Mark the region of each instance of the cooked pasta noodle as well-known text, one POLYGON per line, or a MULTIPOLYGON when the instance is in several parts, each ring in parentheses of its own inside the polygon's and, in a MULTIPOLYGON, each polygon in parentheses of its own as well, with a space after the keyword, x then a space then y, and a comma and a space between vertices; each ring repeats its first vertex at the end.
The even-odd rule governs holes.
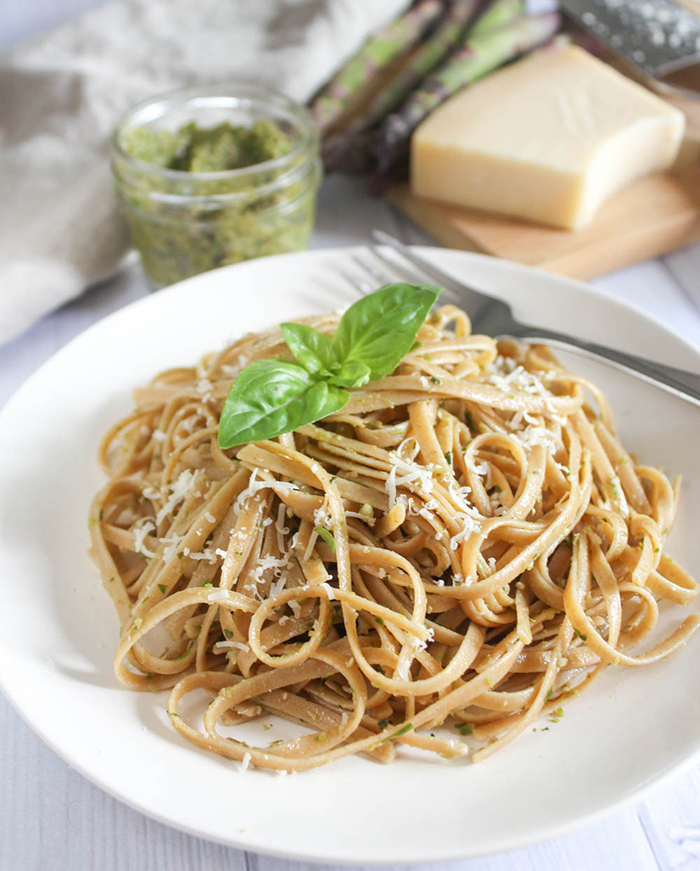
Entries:
MULTIPOLYGON (((290 356, 278 329, 246 337, 219 353, 206 355, 196 367, 167 370, 136 394, 137 408, 107 433, 99 456, 110 481, 96 498, 91 512, 92 553, 123 624, 114 666, 119 680, 131 690, 170 690, 168 712, 176 730, 198 746, 254 766, 285 771, 305 770, 359 751, 380 762, 391 762, 402 744, 447 756, 484 759, 546 715, 557 718, 561 706, 611 663, 638 667, 676 651, 699 626, 699 615, 689 613, 667 639, 648 639, 658 619, 660 599, 682 607, 697 597, 699 585, 663 551, 678 503, 679 484, 632 458, 618 440, 605 396, 596 386, 562 368, 547 349, 473 335, 464 312, 443 306, 421 328, 418 342, 392 375, 356 391, 341 412, 278 438, 223 451, 217 445, 218 419, 232 381, 244 365, 258 359, 290 356), (236 738, 236 726, 272 713, 309 727, 300 737, 255 748, 236 738), (203 720, 186 715, 182 699, 205 699, 203 720)), ((307 321, 332 334, 337 316, 307 321)))

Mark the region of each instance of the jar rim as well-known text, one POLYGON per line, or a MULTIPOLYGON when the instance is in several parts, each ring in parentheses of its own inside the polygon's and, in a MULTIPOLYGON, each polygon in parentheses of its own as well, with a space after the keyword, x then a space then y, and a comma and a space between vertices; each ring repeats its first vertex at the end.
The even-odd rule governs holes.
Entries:
POLYGON ((306 108, 275 89, 250 82, 230 80, 219 84, 175 89, 152 96, 135 105, 123 116, 114 129, 111 139, 111 146, 114 153, 137 170, 174 181, 187 179, 191 181, 213 182, 234 179, 245 179, 263 171, 283 170, 312 149, 319 139, 310 114, 306 108), (178 101, 180 108, 188 102, 207 99, 231 100, 230 106, 251 107, 256 104, 277 110, 282 120, 292 123, 299 134, 298 141, 289 152, 281 156, 239 168, 209 172, 194 172, 166 168, 143 160, 128 152, 122 145, 121 138, 124 132, 130 129, 137 129, 149 121, 167 116, 172 110, 171 102, 178 101), (143 122, 137 123, 142 115, 147 115, 143 122), (164 107, 164 111, 158 111, 158 107, 164 107))

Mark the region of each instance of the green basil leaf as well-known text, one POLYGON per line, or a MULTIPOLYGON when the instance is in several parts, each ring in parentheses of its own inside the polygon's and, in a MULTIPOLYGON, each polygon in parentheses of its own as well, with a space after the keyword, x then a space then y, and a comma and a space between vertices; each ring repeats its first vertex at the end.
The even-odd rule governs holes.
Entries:
POLYGON ((332 375, 330 382, 338 386, 350 388, 358 388, 364 386, 370 379, 370 370, 367 365, 357 360, 349 360, 343 365, 338 374, 332 375))
POLYGON ((343 315, 332 341, 336 355, 344 364, 350 361, 360 361, 370 369, 370 380, 376 380, 391 373, 403 357, 413 346, 417 333, 440 292, 439 288, 429 285, 414 285, 398 283, 385 286, 357 301, 343 315))
POLYGON ((340 365, 335 356, 331 338, 318 330, 307 325, 294 323, 282 323, 281 328, 286 343, 295 357, 304 367, 308 372, 318 374, 322 376, 328 376, 340 365))
POLYGON ((370 368, 361 362, 353 359, 344 363, 337 359, 331 338, 314 328, 304 324, 284 323, 281 327, 286 343, 296 358, 307 371, 337 386, 347 388, 355 388, 363 386, 370 380, 370 368))
POLYGON ((293 430, 305 424, 315 422, 341 409, 349 399, 348 392, 324 381, 319 381, 302 366, 296 363, 277 360, 266 360, 253 363, 244 369, 232 385, 220 418, 218 441, 220 448, 226 449, 248 442, 271 438, 293 430))

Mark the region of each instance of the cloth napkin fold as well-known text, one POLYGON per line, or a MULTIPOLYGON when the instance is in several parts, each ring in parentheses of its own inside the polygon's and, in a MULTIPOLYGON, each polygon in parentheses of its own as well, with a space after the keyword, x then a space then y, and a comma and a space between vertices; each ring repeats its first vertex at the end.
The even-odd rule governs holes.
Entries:
POLYGON ((119 117, 139 100, 177 87, 242 79, 268 84, 303 103, 362 42, 368 34, 408 6, 407 0, 166 0, 118 0, 20 45, 0 58, 0 343, 5 342, 51 311, 114 272, 129 247, 125 228, 116 208, 109 165, 108 139, 119 117))

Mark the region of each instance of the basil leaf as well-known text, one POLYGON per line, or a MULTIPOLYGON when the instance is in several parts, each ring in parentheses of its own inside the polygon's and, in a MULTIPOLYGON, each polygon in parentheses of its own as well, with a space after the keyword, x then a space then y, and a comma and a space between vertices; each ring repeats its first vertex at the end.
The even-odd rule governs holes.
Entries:
POLYGON ((364 386, 370 379, 370 368, 365 364, 356 360, 348 360, 342 367, 339 373, 331 377, 330 382, 339 386, 350 388, 356 388, 364 386))
POLYGON ((431 285, 391 284, 358 301, 344 314, 332 339, 308 325, 287 323, 281 326, 287 345, 299 362, 272 360, 257 361, 244 369, 233 384, 220 417, 218 440, 220 448, 227 449, 248 442, 271 438, 319 420, 340 410, 350 398, 346 388, 360 387, 393 371, 402 358, 413 347, 416 335, 440 291, 431 285))
POLYGON ((319 381, 302 366, 296 363, 277 360, 265 360, 252 363, 244 369, 232 385, 220 418, 218 441, 220 448, 226 449, 248 442, 271 438, 293 430, 305 424, 315 422, 339 410, 345 405, 349 398, 348 392, 324 381, 319 381))
POLYGON ((286 343, 295 357, 309 373, 318 373, 321 376, 329 376, 332 371, 339 369, 339 362, 335 356, 331 338, 318 330, 307 325, 294 323, 282 323, 281 328, 286 343))
POLYGON ((332 344, 336 355, 344 364, 350 361, 360 361, 370 369, 370 380, 376 380, 391 373, 403 357, 413 346, 417 333, 440 292, 439 288, 429 285, 414 285, 399 283, 385 286, 357 301, 345 312, 333 337, 332 344))
POLYGON ((353 360, 343 363, 337 359, 331 338, 312 327, 303 324, 285 323, 281 327, 286 343, 296 358, 307 371, 339 387, 352 388, 364 386, 370 379, 370 369, 362 362, 353 360))

